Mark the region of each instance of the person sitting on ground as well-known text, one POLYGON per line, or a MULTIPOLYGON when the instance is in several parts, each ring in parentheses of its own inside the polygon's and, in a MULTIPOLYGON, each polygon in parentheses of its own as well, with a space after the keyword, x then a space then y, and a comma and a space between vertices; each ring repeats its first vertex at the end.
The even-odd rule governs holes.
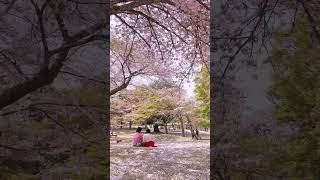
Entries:
POLYGON ((143 146, 143 134, 141 132, 142 128, 140 127, 139 126, 136 130, 136 132, 133 136, 133 142, 132 140, 133 146, 143 146))
POLYGON ((147 129, 145 134, 143 136, 143 142, 145 147, 156 147, 155 144, 155 142, 152 134, 151 133, 150 135, 151 131, 150 129, 147 129))

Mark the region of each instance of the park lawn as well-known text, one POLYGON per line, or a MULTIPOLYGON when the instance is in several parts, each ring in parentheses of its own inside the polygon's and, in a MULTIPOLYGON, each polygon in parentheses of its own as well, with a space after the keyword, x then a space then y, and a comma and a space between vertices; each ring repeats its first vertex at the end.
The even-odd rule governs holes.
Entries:
POLYGON ((176 134, 154 134, 158 147, 154 148, 132 147, 131 142, 131 136, 134 131, 122 130, 117 132, 117 138, 122 140, 119 144, 112 140, 111 141, 110 154, 111 166, 111 180, 118 180, 143 179, 175 180, 192 179, 200 179, 202 180, 209 179, 210 149, 209 151, 210 143, 209 139, 197 141, 190 138, 192 137, 183 137, 176 134))

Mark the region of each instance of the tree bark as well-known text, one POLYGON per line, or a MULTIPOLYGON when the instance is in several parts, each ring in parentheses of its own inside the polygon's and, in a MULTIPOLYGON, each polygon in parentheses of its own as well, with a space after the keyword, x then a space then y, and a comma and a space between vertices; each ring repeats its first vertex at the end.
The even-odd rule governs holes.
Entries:
POLYGON ((195 133, 193 128, 191 124, 190 126, 190 130, 192 138, 192 139, 195 138, 195 133))
POLYGON ((165 133, 168 134, 168 132, 167 123, 164 123, 165 133))
POLYGON ((16 159, 15 157, 11 157, 1 156, 0 157, 1 162, 0 165, 6 167, 10 170, 23 170, 23 171, 31 173, 31 174, 35 174, 39 173, 41 164, 39 161, 35 160, 30 160, 16 159))
POLYGON ((11 104, 12 104, 22 98, 26 95, 35 91, 42 87, 43 87, 52 83, 57 76, 60 70, 61 69, 69 51, 69 49, 68 49, 61 53, 59 58, 55 60, 57 61, 56 62, 50 70, 45 68, 43 69, 36 75, 34 77, 7 89, 3 91, 0 95, 0 109, 1 109, 11 104))

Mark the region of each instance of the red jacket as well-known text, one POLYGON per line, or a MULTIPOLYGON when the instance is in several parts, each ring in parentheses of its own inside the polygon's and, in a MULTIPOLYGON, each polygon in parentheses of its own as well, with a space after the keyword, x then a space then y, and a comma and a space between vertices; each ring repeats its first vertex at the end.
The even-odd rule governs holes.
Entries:
POLYGON ((153 141, 147 141, 149 142, 145 142, 144 146, 147 147, 158 147, 156 146, 155 146, 155 142, 153 141))

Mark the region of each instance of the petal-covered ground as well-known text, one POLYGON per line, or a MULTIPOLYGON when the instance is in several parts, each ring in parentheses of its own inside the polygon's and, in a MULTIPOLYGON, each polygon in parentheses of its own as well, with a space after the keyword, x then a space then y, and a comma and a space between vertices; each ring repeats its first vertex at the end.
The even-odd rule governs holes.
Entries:
POLYGON ((137 147, 133 147, 131 144, 131 136, 134 131, 122 130, 124 131, 118 131, 118 136, 111 141, 111 152, 110 156, 111 164, 111 180, 124 180, 145 179, 152 180, 150 179, 161 180, 204 180, 209 179, 209 174, 210 170, 209 166, 210 162, 209 146, 210 146, 208 135, 201 138, 208 138, 205 140, 192 140, 191 137, 182 137, 178 134, 154 134, 158 147, 153 148, 137 147), (117 138, 122 142, 116 143, 117 138))

